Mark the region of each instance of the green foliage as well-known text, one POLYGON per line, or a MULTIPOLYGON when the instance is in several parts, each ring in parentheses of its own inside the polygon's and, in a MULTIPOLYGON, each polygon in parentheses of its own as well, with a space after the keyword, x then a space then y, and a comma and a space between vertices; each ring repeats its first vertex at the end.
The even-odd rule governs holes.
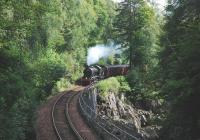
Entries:
POLYGON ((138 99, 151 98, 156 98, 159 92, 156 88, 155 83, 153 82, 156 78, 155 77, 155 69, 159 67, 157 67, 159 61, 158 58, 158 53, 160 49, 158 42, 159 37, 160 33, 160 22, 156 15, 154 10, 146 1, 142 0, 126 0, 128 1, 121 2, 117 10, 118 13, 115 20, 114 25, 115 33, 117 40, 123 47, 127 48, 124 53, 124 57, 129 61, 131 68, 130 72, 127 78, 127 80, 131 89, 131 92, 129 92, 129 99, 133 101, 138 99))
POLYGON ((96 86, 98 89, 100 93, 100 96, 105 97, 103 98, 108 97, 106 96, 110 93, 108 92, 112 92, 117 93, 118 92, 120 88, 120 84, 118 80, 114 77, 113 77, 106 79, 99 82, 96 86))
POLYGON ((162 41, 163 47, 160 55, 161 61, 160 61, 162 81, 161 92, 164 97, 172 104, 172 108, 168 114, 161 134, 161 139, 170 139, 174 140, 181 139, 181 140, 198 139, 200 136, 199 134, 200 128, 199 124, 200 116, 198 109, 196 107, 200 105, 199 102, 200 98, 199 89, 200 77, 199 79, 200 71, 200 66, 199 62, 200 58, 200 51, 199 47, 200 41, 200 31, 199 4, 198 0, 190 1, 184 1, 178 0, 174 5, 170 5, 167 9, 168 10, 167 19, 167 23, 165 27, 165 33, 161 41, 162 41), (174 131, 177 130, 175 135, 174 131))
POLYGON ((114 55, 111 54, 108 58, 101 58, 98 63, 98 64, 103 65, 113 65, 115 61, 114 55))
POLYGON ((143 67, 143 65, 152 65, 148 62, 152 60, 148 58, 151 58, 155 56, 157 50, 154 48, 157 47, 156 42, 158 38, 157 37, 159 33, 159 28, 156 19, 155 13, 151 7, 145 1, 141 0, 130 0, 122 2, 121 2, 118 9, 117 8, 118 14, 114 23, 114 28, 118 43, 119 42, 123 46, 127 48, 126 55, 129 56, 128 59, 132 68, 135 67, 143 67))
POLYGON ((131 89, 126 79, 127 78, 123 76, 119 76, 115 78, 117 78, 117 79, 120 84, 119 92, 128 93, 132 90, 131 89))
POLYGON ((113 2, 109 0, 85 0, 81 1, 63 0, 22 0, 18 1, 14 0, 10 1, 2 0, 0 2, 0 105, 0 139, 12 140, 35 139, 33 128, 34 120, 34 112, 37 105, 46 100, 49 95, 58 91, 63 90, 70 86, 76 80, 82 76, 81 74, 85 60, 86 50, 88 45, 105 41, 109 33, 112 20, 113 2))
POLYGON ((34 86, 30 76, 29 73, 30 68, 25 65, 24 62, 21 62, 20 65, 18 64, 20 59, 18 55, 14 54, 14 55, 2 50, 0 54, 1 59, 0 68, 0 78, 1 76, 0 83, 0 98, 0 105, 1 103, 0 110, 0 121, 1 125, 0 128, 0 133, 1 139, 25 139, 26 135, 33 134, 32 131, 33 131, 32 126, 32 119, 31 117, 34 113, 32 108, 34 108, 37 102, 36 102, 34 92, 35 94, 36 89, 34 86), (23 71, 18 70, 23 67, 23 71))
POLYGON ((48 56, 43 56, 39 58, 34 63, 30 64, 29 64, 31 68, 33 73, 34 73, 32 79, 36 87, 40 89, 41 90, 39 94, 37 95, 40 100, 43 100, 47 98, 51 93, 52 88, 54 87, 56 83, 66 72, 65 64, 64 63, 60 56, 57 54, 52 54, 54 53, 49 54, 48 52, 48 56))
POLYGON ((118 93, 129 93, 131 89, 130 88, 128 83, 127 82, 126 78, 123 76, 119 76, 117 77, 113 77, 100 81, 96 86, 98 89, 100 93, 100 96, 104 97, 102 98, 108 97, 106 96, 110 93, 108 92, 113 92, 117 94, 118 93))

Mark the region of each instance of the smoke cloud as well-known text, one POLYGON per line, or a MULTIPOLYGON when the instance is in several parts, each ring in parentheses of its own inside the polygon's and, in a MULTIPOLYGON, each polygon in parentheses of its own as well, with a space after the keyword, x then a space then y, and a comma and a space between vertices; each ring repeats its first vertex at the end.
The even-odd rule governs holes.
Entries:
POLYGON ((99 44, 95 46, 88 49, 87 64, 87 65, 91 65, 96 63, 98 62, 100 58, 106 58, 111 55, 114 54, 119 54, 121 53, 120 46, 121 45, 114 45, 114 43, 111 43, 108 45, 99 44))

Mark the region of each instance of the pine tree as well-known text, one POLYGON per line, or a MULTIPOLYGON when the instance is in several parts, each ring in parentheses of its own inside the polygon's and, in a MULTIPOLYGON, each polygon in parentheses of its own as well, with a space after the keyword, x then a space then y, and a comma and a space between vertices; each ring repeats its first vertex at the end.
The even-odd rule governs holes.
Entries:
POLYGON ((122 46, 126 47, 128 48, 129 56, 129 60, 130 66, 131 68, 139 66, 141 66, 143 60, 141 60, 143 56, 140 55, 142 50, 141 47, 145 45, 145 49, 149 49, 155 41, 155 39, 151 37, 154 34, 156 34, 156 31, 152 32, 152 29, 155 24, 155 17, 154 12, 150 6, 148 6, 147 2, 143 0, 124 0, 126 1, 120 3, 118 9, 117 8, 118 14, 116 17, 116 20, 114 24, 115 31, 118 39, 117 41, 122 44, 122 46), (154 41, 152 44, 147 42, 151 42, 154 41))
POLYGON ((130 74, 128 80, 133 92, 139 96, 143 96, 147 90, 147 86, 150 82, 150 74, 153 69, 157 63, 156 54, 159 48, 157 44, 158 37, 159 33, 159 28, 155 14, 153 8, 149 6, 147 2, 143 0, 126 0, 120 3, 118 9, 117 8, 118 14, 116 17, 115 24, 114 23, 115 32, 117 39, 118 43, 122 44, 126 49, 125 53, 127 57, 127 61, 128 59, 132 70, 132 74, 130 74))

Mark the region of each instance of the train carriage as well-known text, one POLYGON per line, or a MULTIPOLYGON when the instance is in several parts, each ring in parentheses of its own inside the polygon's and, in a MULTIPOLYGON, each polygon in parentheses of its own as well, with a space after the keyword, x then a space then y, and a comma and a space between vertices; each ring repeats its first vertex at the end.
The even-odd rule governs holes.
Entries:
POLYGON ((98 80, 104 79, 110 77, 114 76, 127 75, 129 69, 129 65, 105 65, 107 66, 99 65, 94 65, 92 66, 86 66, 84 71, 84 75, 81 79, 81 85, 88 85, 98 80))
POLYGON ((106 68, 105 72, 105 76, 106 78, 109 77, 115 76, 126 75, 128 73, 129 65, 108 65, 110 66, 105 66, 106 68))

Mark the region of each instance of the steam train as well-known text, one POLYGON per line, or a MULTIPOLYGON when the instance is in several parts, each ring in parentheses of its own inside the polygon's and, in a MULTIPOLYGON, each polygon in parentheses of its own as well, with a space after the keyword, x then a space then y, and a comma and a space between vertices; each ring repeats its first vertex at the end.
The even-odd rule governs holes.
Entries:
POLYGON ((96 81, 110 77, 115 76, 127 75, 129 69, 129 65, 109 65, 105 66, 103 65, 99 65, 87 66, 86 64, 84 71, 83 70, 84 75, 81 79, 80 81, 82 86, 88 85, 96 81))

